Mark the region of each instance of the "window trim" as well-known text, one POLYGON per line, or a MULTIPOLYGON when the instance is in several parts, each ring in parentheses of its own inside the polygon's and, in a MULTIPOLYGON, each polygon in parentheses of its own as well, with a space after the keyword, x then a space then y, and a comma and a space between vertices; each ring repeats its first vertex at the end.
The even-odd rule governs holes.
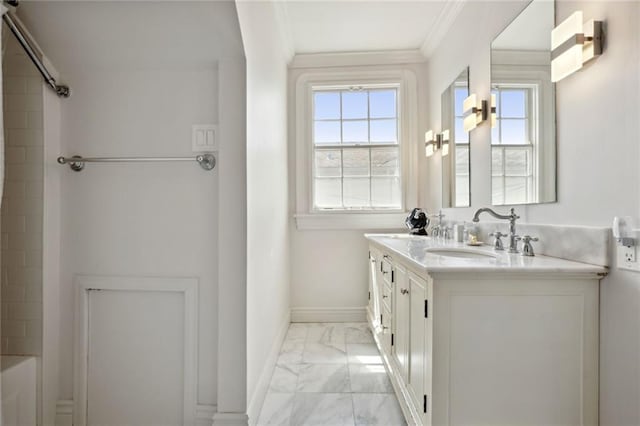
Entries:
POLYGON ((410 207, 416 205, 418 189, 417 175, 418 165, 418 103, 417 80, 414 72, 408 69, 392 70, 370 70, 305 72, 298 77, 295 84, 295 102, 292 113, 295 117, 295 130, 294 137, 296 173, 295 191, 296 195, 296 207, 294 216, 298 229, 387 229, 400 228, 410 207), (400 210, 314 210, 313 205, 313 178, 312 174, 313 136, 313 87, 392 85, 398 86, 398 111, 400 116, 398 125, 402 194, 402 205, 400 210))

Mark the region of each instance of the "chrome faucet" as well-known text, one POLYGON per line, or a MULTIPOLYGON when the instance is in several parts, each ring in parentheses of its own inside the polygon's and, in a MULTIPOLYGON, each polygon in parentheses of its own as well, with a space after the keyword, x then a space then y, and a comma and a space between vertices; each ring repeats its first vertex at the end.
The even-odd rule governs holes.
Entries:
POLYGON ((438 222, 432 226, 432 237, 439 237, 443 235, 444 234, 444 230, 442 224, 442 218, 445 216, 440 209, 438 214, 429 214, 428 217, 431 218, 437 218, 438 222))
POLYGON ((516 215, 514 208, 510 208, 510 214, 506 215, 502 215, 497 213, 489 208, 481 208, 476 211, 472 220, 474 222, 479 222, 479 215, 484 212, 488 213, 494 217, 498 219, 507 220, 509 221, 509 253, 518 253, 517 243, 518 241, 518 237, 516 233, 516 220, 520 218, 520 216, 516 215))

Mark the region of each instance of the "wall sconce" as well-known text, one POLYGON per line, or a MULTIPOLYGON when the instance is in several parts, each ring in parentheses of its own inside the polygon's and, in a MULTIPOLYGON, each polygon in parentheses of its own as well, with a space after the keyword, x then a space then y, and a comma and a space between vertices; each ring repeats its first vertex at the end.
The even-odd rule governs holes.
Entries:
POLYGON ((551 55, 552 59, 551 68, 551 81, 556 82, 561 80, 579 69, 590 60, 602 54, 604 37, 602 29, 603 25, 602 21, 597 21, 591 20, 587 22, 583 22, 583 15, 582 11, 577 11, 551 31, 551 55))
POLYGON ((434 134, 434 133, 431 129, 425 133, 425 153, 426 157, 430 157, 441 147, 442 143, 442 135, 438 134, 434 134))
POLYGON ((441 139, 442 156, 447 156, 449 153, 450 136, 450 132, 447 128, 447 130, 445 130, 439 135, 441 139))
POLYGON ((463 101, 463 112, 464 116, 463 125, 465 131, 469 132, 477 127, 481 123, 487 119, 488 115, 487 101, 485 100, 478 102, 476 94, 472 94, 463 101))

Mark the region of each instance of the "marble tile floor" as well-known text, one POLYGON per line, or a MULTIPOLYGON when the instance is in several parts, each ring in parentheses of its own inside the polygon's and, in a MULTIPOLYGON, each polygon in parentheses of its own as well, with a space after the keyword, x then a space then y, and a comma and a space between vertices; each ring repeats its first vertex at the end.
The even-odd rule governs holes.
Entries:
POLYGON ((406 424, 374 341, 366 323, 292 323, 285 338, 258 421, 257 425, 304 426, 405 426, 406 424))

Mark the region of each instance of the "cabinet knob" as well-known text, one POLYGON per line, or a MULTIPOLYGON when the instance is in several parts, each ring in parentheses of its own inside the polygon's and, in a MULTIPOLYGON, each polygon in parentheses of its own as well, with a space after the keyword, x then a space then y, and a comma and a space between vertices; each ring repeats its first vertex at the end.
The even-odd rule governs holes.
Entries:
POLYGON ((388 298, 388 295, 383 295, 382 298, 384 299, 388 298))
POLYGON ((407 289, 401 289, 400 292, 401 290, 401 294, 405 295, 409 293, 409 290, 407 289))

